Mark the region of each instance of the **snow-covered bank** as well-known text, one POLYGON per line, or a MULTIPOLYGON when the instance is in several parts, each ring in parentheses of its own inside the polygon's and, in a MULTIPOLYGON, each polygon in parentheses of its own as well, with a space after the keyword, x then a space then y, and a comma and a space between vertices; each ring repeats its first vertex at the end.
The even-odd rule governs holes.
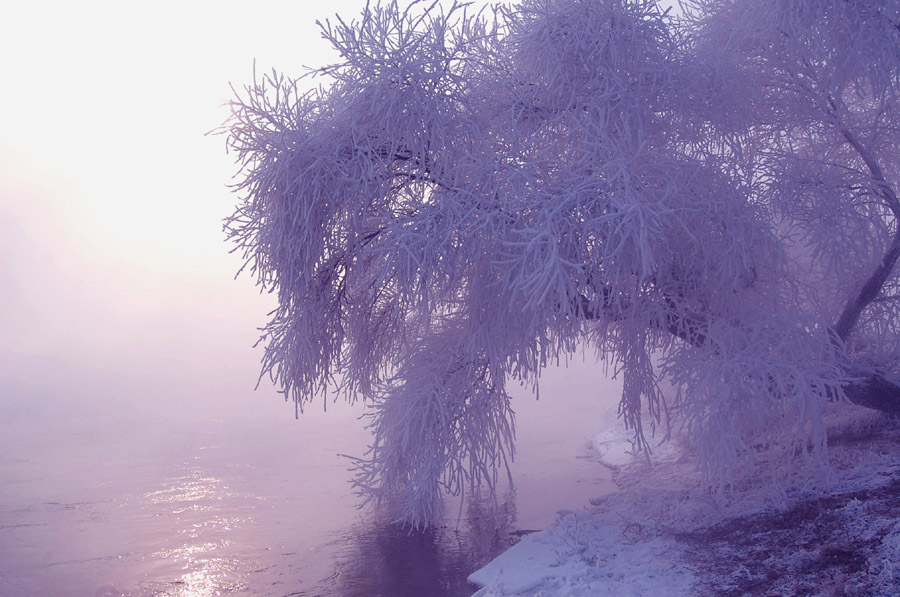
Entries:
POLYGON ((694 581, 693 573, 678 562, 683 557, 676 552, 681 548, 660 537, 644 537, 641 527, 633 527, 634 536, 630 538, 628 525, 616 520, 613 512, 606 512, 607 516, 577 512, 563 512, 550 529, 528 536, 480 570, 470 575, 469 581, 485 588, 475 594, 480 597, 507 595, 609 595, 626 596, 687 594, 694 581))
POLYGON ((676 461, 673 454, 656 454, 652 464, 640 459, 627 463, 621 441, 606 431, 595 442, 607 463, 618 462, 616 479, 621 490, 597 501, 586 512, 560 512, 551 528, 528 536, 469 578, 482 588, 477 597, 521 596, 642 595, 900 595, 900 421, 844 405, 832 415, 829 454, 831 468, 799 467, 789 481, 774 486, 763 474, 745 476, 727 495, 715 496, 701 490, 693 463, 676 461))

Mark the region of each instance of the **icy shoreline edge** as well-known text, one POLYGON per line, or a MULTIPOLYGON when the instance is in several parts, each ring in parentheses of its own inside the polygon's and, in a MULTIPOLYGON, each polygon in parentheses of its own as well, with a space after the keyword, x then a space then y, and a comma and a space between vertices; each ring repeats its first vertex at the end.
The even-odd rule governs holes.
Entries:
POLYGON ((656 455, 654 462, 632 461, 611 433, 600 434, 594 443, 606 464, 615 468, 619 491, 595 502, 583 512, 560 511, 553 526, 528 536, 469 577, 469 581, 480 587, 475 597, 602 595, 784 594, 895 595, 900 593, 900 421, 860 409, 847 415, 837 413, 830 418, 829 470, 800 466, 789 482, 774 485, 762 476, 747 475, 728 495, 714 496, 700 490, 692 464, 674 461, 674 453, 656 455))

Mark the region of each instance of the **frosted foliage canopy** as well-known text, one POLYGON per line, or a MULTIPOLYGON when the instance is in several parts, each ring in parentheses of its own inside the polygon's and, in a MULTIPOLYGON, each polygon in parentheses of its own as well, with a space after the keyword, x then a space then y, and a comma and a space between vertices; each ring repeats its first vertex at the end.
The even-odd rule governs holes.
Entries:
POLYGON ((374 439, 369 454, 356 461, 358 489, 368 498, 397 504, 400 520, 424 525, 440 513, 441 493, 493 482, 513 450, 514 423, 507 383, 537 384, 542 369, 585 349, 625 382, 619 414, 641 447, 672 433, 695 454, 711 486, 722 486, 757 451, 782 445, 815 455, 826 442, 820 414, 824 401, 854 400, 854 384, 892 383, 900 352, 894 263, 900 250, 897 222, 900 15, 896 1, 709 0, 691 3, 677 19, 651 0, 526 0, 481 11, 452 1, 372 4, 356 19, 325 22, 322 34, 341 54, 338 64, 316 71, 322 87, 276 73, 259 76, 234 101, 227 139, 242 168, 235 185, 241 203, 226 227, 260 286, 278 295, 278 307, 264 331, 264 370, 299 407, 331 388, 368 405, 374 439))

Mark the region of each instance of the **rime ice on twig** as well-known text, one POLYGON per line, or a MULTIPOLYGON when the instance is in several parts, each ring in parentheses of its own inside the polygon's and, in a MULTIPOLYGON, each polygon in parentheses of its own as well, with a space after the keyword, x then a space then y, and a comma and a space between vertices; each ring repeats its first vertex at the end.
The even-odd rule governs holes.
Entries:
POLYGON ((425 525, 440 511, 440 492, 491 481, 512 451, 514 428, 505 385, 510 379, 536 385, 541 369, 588 344, 625 381, 620 414, 644 448, 652 433, 685 430, 711 485, 723 485, 757 445, 823 448, 822 402, 856 396, 859 371, 897 369, 900 343, 896 294, 898 135, 898 7, 892 2, 701 1, 689 3, 687 17, 676 19, 649 0, 524 0, 515 5, 479 12, 455 2, 372 5, 355 21, 326 22, 322 34, 340 52, 341 62, 322 70, 332 83, 310 93, 279 73, 261 76, 234 101, 228 141, 243 169, 236 187, 243 200, 226 227, 262 287, 278 294, 278 306, 264 330, 264 370, 300 408, 337 379, 344 397, 370 399, 374 442, 368 457, 357 461, 357 487, 371 499, 401 496, 401 518, 425 525), (657 383, 664 377, 677 385, 673 403, 667 405, 657 383))

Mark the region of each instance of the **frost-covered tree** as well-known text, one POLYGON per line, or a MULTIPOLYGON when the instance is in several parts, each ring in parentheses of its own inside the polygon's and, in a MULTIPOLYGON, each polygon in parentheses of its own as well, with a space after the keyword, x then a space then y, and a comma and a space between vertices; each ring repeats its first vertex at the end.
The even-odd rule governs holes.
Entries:
MULTIPOLYGON (((701 101, 711 143, 718 145, 722 158, 741 171, 741 177, 750 190, 749 200, 765 207, 769 223, 790 259, 790 287, 802 309, 831 324, 831 332, 844 342, 853 361, 890 372, 900 365, 900 300, 894 266, 900 253, 900 201, 897 196, 900 168, 900 3, 890 0, 824 0, 796 2, 778 0, 717 2, 704 0, 694 3, 692 59, 712 76, 701 101)), ((849 393, 852 400, 895 413, 900 409, 900 396, 892 379, 854 366, 849 393)))
POLYGON ((358 20, 323 24, 323 36, 340 52, 340 63, 318 71, 329 83, 307 92, 300 81, 274 73, 255 80, 234 102, 227 138, 242 167, 236 187, 242 201, 226 227, 262 287, 278 294, 278 307, 264 331, 264 370, 299 407, 333 387, 348 399, 367 401, 374 439, 368 456, 357 461, 357 486, 367 498, 400 503, 402 520, 425 525, 440 511, 441 493, 493 482, 513 449, 514 424, 507 383, 536 386, 542 369, 586 347, 624 380, 620 414, 641 445, 659 428, 682 432, 711 485, 727 483, 740 463, 763 445, 815 453, 826 443, 821 408, 826 401, 848 401, 900 412, 898 287, 900 139, 900 17, 896 0, 703 0, 686 7, 686 17, 674 18, 651 0, 525 0, 483 12, 452 2, 369 5, 358 20), (659 384, 664 378, 676 390, 664 398, 659 384))

